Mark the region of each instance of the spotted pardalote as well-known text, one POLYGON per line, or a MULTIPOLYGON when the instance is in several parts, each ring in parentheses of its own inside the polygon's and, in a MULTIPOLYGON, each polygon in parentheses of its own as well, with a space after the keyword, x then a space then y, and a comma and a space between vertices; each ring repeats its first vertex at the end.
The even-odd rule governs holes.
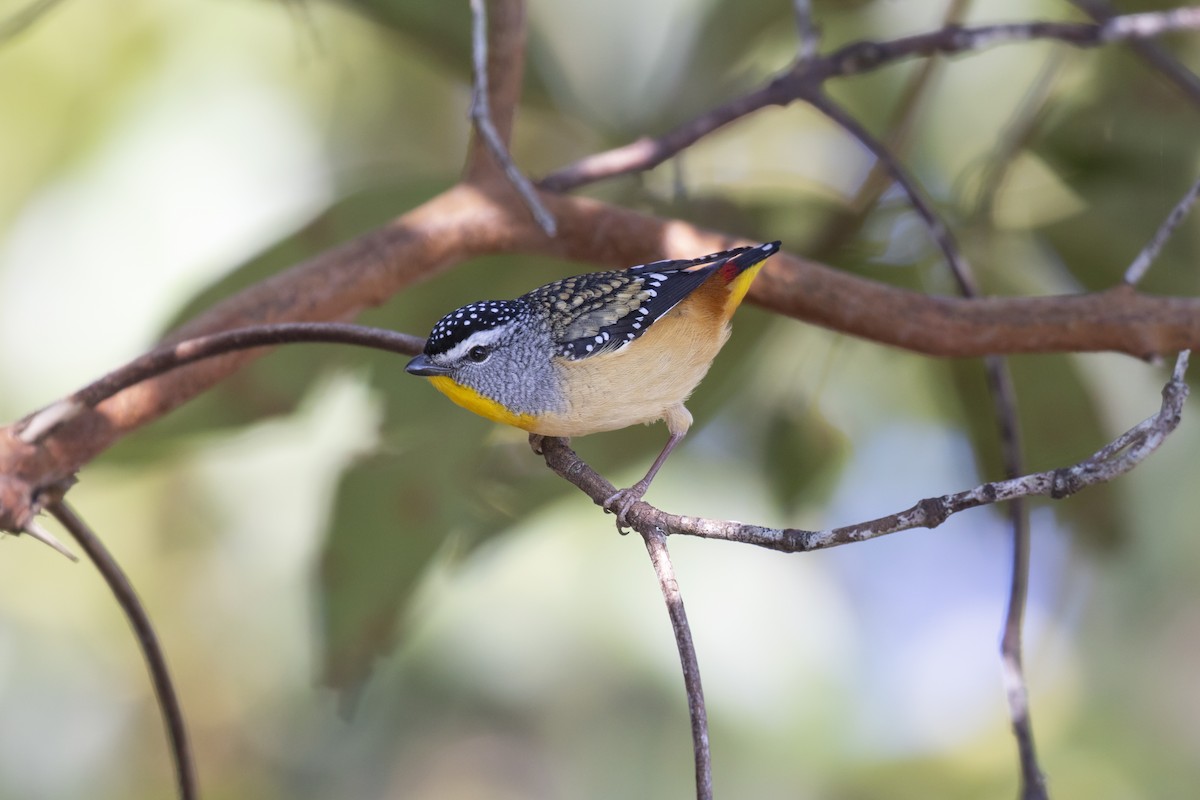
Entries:
POLYGON ((482 416, 543 436, 572 437, 664 420, 671 436, 642 481, 609 497, 604 508, 616 512, 620 524, 633 504, 641 499, 658 471, 693 422, 684 404, 730 335, 730 320, 766 258, 780 250, 778 241, 716 253, 691 260, 663 260, 616 271, 605 271, 561 279, 513 299, 475 302, 451 312, 434 325, 424 350, 405 367, 409 373, 427 378, 454 402, 482 416))

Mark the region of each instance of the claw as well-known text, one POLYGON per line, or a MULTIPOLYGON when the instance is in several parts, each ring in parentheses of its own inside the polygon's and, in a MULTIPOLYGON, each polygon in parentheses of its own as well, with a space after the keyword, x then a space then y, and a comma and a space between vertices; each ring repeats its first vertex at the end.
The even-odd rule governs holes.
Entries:
POLYGON ((648 488, 649 483, 643 480, 631 487, 619 490, 605 500, 602 505, 606 512, 615 514, 618 532, 624 535, 628 532, 624 529, 629 526, 627 515, 633 505, 642 499, 648 488))

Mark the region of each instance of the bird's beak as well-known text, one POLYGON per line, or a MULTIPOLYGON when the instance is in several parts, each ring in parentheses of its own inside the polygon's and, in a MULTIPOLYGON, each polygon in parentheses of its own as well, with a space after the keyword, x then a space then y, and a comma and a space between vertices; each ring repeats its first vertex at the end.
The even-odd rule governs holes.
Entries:
POLYGON ((410 361, 405 368, 405 371, 411 374, 419 376, 428 377, 448 375, 450 371, 449 369, 438 365, 429 360, 424 354, 417 356, 410 361))

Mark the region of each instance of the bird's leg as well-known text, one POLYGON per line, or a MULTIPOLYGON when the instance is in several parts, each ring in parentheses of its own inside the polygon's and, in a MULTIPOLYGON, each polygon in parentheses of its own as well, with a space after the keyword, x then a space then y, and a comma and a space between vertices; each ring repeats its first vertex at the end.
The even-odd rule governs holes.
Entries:
POLYGON ((622 529, 627 525, 626 516, 632 505, 642 499, 653 479, 677 444, 684 438, 686 431, 672 432, 666 444, 651 466, 645 477, 629 488, 619 490, 604 501, 603 508, 608 512, 616 514, 618 530, 624 532, 622 529))

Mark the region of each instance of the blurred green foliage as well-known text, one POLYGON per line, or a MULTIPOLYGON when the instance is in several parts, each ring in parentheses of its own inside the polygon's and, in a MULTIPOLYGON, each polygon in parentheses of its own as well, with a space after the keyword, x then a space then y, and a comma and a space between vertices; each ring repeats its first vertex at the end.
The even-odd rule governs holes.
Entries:
MULTIPOLYGON (((464 413, 383 354, 307 345, 279 349, 156 425, 124 440, 81 476, 79 508, 115 546, 166 633, 211 797, 684 797, 692 790, 687 722, 670 633, 638 541, 614 536, 611 519, 547 472, 520 435, 464 413)), ((466 2, 207 3, 63 3, 0 48, 0 326, 0 366, 10 418, 89 379, 212 303, 408 210, 456 181, 467 136, 470 20, 466 2)), ((1012 797, 1017 774, 992 653, 1008 573, 1002 516, 977 511, 936 531, 799 559, 702 542, 673 542, 710 692, 719 797, 1012 797), (982 674, 985 692, 957 683, 982 674)), ((905 160, 956 232, 988 292, 1023 296, 1111 287, 1198 171, 1197 109, 1125 49, 1019 44, 941 62, 917 97, 905 160), (1037 114, 1022 119, 1022 101, 1044 73, 1051 82, 1037 114), (1012 161, 997 162, 1015 132, 1023 145, 1012 161)), ((649 497, 672 511, 808 527, 850 524, 1000 475, 995 417, 977 361, 930 362, 745 309, 738 313, 735 334, 690 404, 698 424, 649 497)), ((1187 424, 1173 443, 1130 478, 1052 507, 1035 503, 1035 568, 1029 643, 1035 725, 1056 796, 1173 796, 1199 781, 1194 683, 1200 603, 1194 587, 1196 498, 1177 490, 1197 477, 1187 424)), ((792 4, 775 0, 595 4, 538 0, 529 5, 531 50, 513 152, 534 176, 641 135, 660 133, 760 83, 794 57, 792 4)), ((170 786, 140 666, 105 592, 15 541, 0 564, 0 797, 161 797, 170 786), (34 758, 45 739, 61 748, 53 766, 34 758)), ((954 288, 926 232, 894 187, 865 213, 852 203, 871 165, 863 150, 809 109, 770 109, 718 132, 659 169, 584 190, 608 201, 787 246, 854 274, 937 294, 954 288)), ((1011 360, 1030 471, 1076 462, 1156 408, 1160 371, 1113 356, 1027 356, 1011 360)), ((360 322, 422 334, 446 311, 473 300, 510 296, 590 265, 493 256, 464 264, 360 316, 360 322)), ((824 46, 905 35, 941 24, 941 3, 814 2, 824 46)), ((830 83, 828 90, 872 130, 884 133, 917 63, 830 83)), ((663 443, 661 425, 577 441, 581 454, 616 484, 632 483, 663 443)), ((1200 226, 1189 220, 1148 275, 1147 291, 1194 295, 1200 226)), ((964 3, 964 23, 1071 15, 1065 3, 964 3)), ((1200 58, 1195 35, 1163 40, 1189 66, 1200 58)))

